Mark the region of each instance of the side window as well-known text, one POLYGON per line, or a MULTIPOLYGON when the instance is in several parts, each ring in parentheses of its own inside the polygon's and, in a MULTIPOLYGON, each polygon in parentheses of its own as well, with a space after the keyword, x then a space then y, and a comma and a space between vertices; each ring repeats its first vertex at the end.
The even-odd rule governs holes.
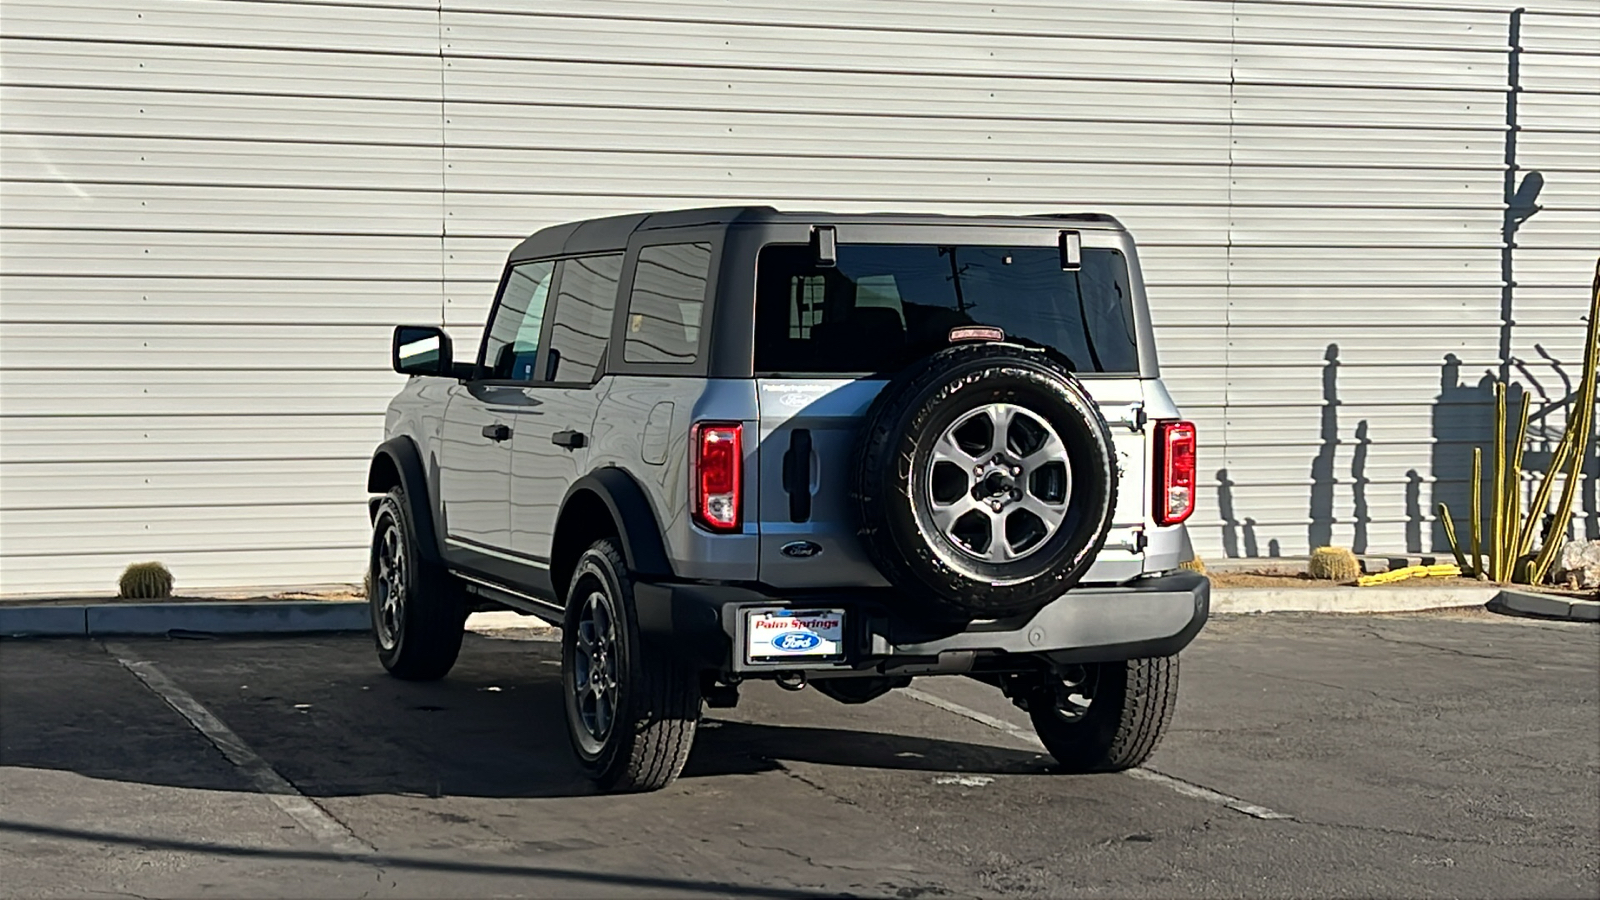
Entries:
POLYGON ((685 243, 646 247, 640 251, 629 303, 624 352, 624 360, 631 363, 691 363, 695 361, 699 344, 701 319, 709 272, 711 249, 710 243, 685 243))
POLYGON ((555 302, 549 352, 543 380, 577 382, 594 381, 607 344, 623 260, 622 254, 567 259, 563 261, 559 290, 555 302))
POLYGON ((547 261, 520 264, 512 269, 507 278, 501 300, 486 338, 482 360, 488 378, 529 381, 534 379, 534 369, 554 265, 547 261))

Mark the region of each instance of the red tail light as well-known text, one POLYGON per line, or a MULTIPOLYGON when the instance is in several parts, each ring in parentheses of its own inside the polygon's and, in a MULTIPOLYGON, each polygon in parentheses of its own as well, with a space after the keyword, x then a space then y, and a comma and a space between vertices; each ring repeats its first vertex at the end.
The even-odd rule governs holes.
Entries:
POLYGON ((1154 499, 1154 514, 1157 525, 1176 525, 1186 520, 1194 510, 1197 472, 1196 459, 1196 429, 1192 423, 1184 421, 1165 421, 1156 424, 1156 495, 1154 499))
POLYGON ((698 423, 694 429, 693 461, 691 475, 694 488, 694 518, 703 528, 718 532, 737 532, 742 526, 742 425, 735 423, 698 423))

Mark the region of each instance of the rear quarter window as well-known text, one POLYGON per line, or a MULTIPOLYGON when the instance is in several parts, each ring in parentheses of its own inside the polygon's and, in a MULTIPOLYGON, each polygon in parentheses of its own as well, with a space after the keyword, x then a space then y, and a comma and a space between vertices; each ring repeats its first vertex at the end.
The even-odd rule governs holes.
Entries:
POLYGON ((630 363, 694 363, 698 354, 702 316, 711 259, 711 243, 682 243, 641 248, 638 258, 625 323, 624 360, 630 363))

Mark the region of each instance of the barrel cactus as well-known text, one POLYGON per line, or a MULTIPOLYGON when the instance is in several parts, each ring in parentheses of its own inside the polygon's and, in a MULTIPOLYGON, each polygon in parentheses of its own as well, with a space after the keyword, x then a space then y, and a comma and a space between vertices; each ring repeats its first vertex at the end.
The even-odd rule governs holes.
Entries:
POLYGON ((1307 572, 1313 579, 1341 582, 1355 581, 1361 574, 1360 564, 1350 549, 1339 547, 1319 547, 1311 554, 1307 572))
POLYGON ((167 598, 172 595, 173 577, 169 569, 161 562, 131 563, 124 571, 119 580, 119 597, 123 599, 158 599, 167 598))

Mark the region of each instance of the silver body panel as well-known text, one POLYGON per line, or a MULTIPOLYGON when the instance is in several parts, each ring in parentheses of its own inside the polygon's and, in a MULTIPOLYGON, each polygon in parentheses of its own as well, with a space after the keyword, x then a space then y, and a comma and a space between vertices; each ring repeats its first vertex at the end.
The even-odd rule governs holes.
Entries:
MULTIPOLYGON (((644 489, 656 516, 674 572, 683 579, 752 582, 783 588, 883 587, 887 585, 858 540, 849 486, 862 416, 886 382, 866 379, 705 379, 609 375, 592 389, 540 388, 500 391, 468 415, 465 387, 437 379, 413 378, 389 406, 387 434, 410 436, 422 451, 437 518, 447 536, 502 548, 521 556, 548 559, 552 532, 567 488, 582 475, 601 467, 621 467, 644 489), (690 427, 695 421, 736 421, 745 424, 745 523, 740 534, 716 536, 692 524, 689 475, 690 427), (813 437, 808 486, 812 494, 810 519, 791 522, 782 462, 795 428, 807 428, 813 437), (564 451, 548 441, 553 430, 586 428, 592 439, 585 449, 564 451), (481 436, 480 426, 501 421, 513 426, 513 440, 497 446, 481 436), (783 554, 784 545, 807 540, 822 547, 814 556, 799 558, 783 554), (487 514, 499 531, 488 534, 481 523, 487 514)), ((1184 526, 1156 527, 1152 514, 1152 427, 1136 431, 1120 415, 1141 404, 1148 421, 1178 418, 1178 411, 1159 379, 1085 378, 1084 383, 1108 420, 1118 454, 1120 476, 1118 504, 1112 531, 1084 583, 1115 584, 1146 574, 1168 571, 1193 555, 1184 526)))

